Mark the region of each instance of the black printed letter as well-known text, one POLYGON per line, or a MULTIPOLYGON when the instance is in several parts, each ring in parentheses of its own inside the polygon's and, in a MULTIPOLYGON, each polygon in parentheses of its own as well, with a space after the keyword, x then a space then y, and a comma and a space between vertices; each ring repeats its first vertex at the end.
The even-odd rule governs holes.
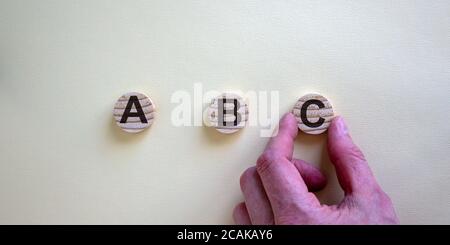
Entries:
POLYGON ((307 126, 312 128, 316 128, 321 126, 325 121, 325 119, 321 117, 320 117, 318 121, 314 123, 310 122, 307 117, 307 110, 310 105, 314 104, 318 106, 319 108, 320 109, 325 107, 325 106, 322 101, 314 99, 313 99, 305 102, 302 106, 301 110, 301 114, 300 116, 303 123, 307 126))
POLYGON ((137 96, 130 96, 129 100, 127 104, 124 112, 120 121, 120 123, 126 123, 129 116, 130 117, 139 117, 142 123, 148 123, 147 118, 146 120, 145 114, 142 108, 138 98, 137 96), (131 110, 134 103, 135 109, 136 107, 136 112, 131 112, 131 110))
POLYGON ((228 126, 237 126, 239 122, 240 124, 241 119, 241 115, 237 113, 241 105, 237 99, 230 99, 220 98, 222 99, 218 99, 218 116, 219 126, 227 127, 228 126), (230 122, 226 122, 225 119, 225 115, 229 113, 230 112, 232 112, 235 117, 235 120, 231 123, 233 123, 233 125, 229 125, 230 122), (235 104, 233 110, 226 110, 224 104, 227 103, 231 103, 235 104))

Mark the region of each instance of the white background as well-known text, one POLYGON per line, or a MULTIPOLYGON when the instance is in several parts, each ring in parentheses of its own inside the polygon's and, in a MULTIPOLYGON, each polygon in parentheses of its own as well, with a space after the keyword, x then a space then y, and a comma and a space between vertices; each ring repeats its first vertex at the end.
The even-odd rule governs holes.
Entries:
MULTIPOLYGON (((0 0, 0 219, 0 223, 25 224, 231 224, 232 207, 243 198, 239 188, 239 174, 255 162, 268 139, 259 137, 259 127, 248 127, 235 135, 227 136, 203 127, 175 127, 170 124, 171 111, 177 105, 170 103, 171 94, 179 89, 193 93, 193 83, 202 83, 205 90, 280 91, 280 111, 287 112, 299 97, 310 90, 320 92, 332 101, 336 111, 346 119, 355 140, 364 151, 379 182, 392 198, 401 221, 405 224, 450 224, 450 153, 449 105, 450 79, 450 1, 425 0, 421 1, 210 1, 98 1, 0 0), (127 135, 115 126, 111 114, 116 98, 128 91, 146 92, 157 105, 157 119, 150 129, 139 135, 127 135)), ((339 202, 341 193, 324 148, 326 137, 300 134, 296 143, 296 156, 310 161, 325 170, 331 182, 319 196, 324 203, 339 202)))

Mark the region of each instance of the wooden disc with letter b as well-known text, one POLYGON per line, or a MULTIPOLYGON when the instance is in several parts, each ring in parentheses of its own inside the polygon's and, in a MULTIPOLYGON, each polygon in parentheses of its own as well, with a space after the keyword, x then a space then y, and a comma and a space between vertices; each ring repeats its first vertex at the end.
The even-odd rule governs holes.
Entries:
POLYGON ((326 131, 330 125, 332 119, 334 115, 331 103, 327 99, 321 95, 317 94, 308 94, 301 97, 296 103, 292 112, 297 119, 298 127, 300 130, 308 134, 320 134, 326 131))
POLYGON ((237 94, 229 93, 224 93, 219 96, 213 99, 210 104, 208 110, 208 121, 211 126, 221 133, 230 134, 236 132, 245 126, 248 119, 248 106, 244 99, 237 94))
POLYGON ((142 131, 147 128, 153 123, 155 110, 155 106, 151 99, 147 96, 141 93, 132 92, 123 95, 118 99, 114 107, 113 114, 116 122, 119 127, 126 132, 131 133, 137 133, 142 131))

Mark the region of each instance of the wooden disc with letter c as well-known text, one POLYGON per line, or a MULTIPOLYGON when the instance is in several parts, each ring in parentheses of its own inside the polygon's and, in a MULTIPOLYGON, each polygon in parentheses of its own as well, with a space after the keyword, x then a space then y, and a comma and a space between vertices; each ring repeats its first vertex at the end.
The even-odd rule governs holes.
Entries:
POLYGON ((302 131, 308 134, 320 134, 326 131, 330 125, 332 118, 333 120, 334 114, 333 109, 330 101, 323 96, 318 94, 308 94, 301 97, 297 102, 294 107, 292 112, 297 120, 298 128, 302 131))

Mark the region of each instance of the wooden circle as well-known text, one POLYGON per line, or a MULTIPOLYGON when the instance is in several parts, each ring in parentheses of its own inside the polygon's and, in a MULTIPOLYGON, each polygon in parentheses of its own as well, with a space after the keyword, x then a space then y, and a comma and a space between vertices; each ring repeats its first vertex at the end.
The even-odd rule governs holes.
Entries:
POLYGON ((224 93, 219 96, 213 99, 210 104, 208 110, 208 116, 209 126, 211 126, 221 133, 230 134, 236 132, 245 126, 248 119, 248 106, 246 102, 239 95, 231 93, 224 93))
POLYGON ((131 133, 137 133, 142 131, 150 126, 153 122, 154 118, 155 108, 154 104, 151 99, 147 96, 141 93, 134 92, 130 92, 123 95, 118 99, 114 107, 113 113, 116 123, 120 128, 126 132, 131 133))
POLYGON ((294 107, 292 112, 296 118, 298 123, 298 128, 302 131, 308 134, 320 134, 326 131, 330 125, 332 119, 334 115, 331 103, 323 96, 318 94, 308 94, 301 97, 297 102, 294 107))

